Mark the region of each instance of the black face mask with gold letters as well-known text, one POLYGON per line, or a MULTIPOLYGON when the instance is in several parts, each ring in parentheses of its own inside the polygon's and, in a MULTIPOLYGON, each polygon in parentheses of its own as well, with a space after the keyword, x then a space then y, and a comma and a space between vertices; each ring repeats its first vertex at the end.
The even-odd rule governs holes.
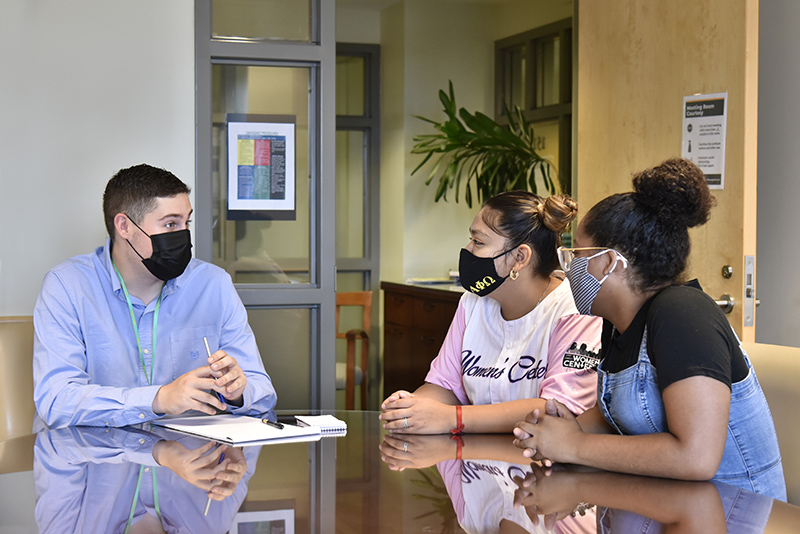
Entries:
POLYGON ((459 266, 459 276, 461 285, 467 290, 482 297, 486 296, 499 287, 508 277, 500 277, 497 273, 494 263, 495 259, 508 254, 511 250, 505 251, 494 257, 480 257, 476 256, 466 249, 462 249, 460 253, 459 266))

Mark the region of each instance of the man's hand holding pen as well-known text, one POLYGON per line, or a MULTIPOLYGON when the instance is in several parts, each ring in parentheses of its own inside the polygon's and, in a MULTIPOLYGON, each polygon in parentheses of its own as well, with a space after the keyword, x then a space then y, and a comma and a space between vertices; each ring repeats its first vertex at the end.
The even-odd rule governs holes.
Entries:
POLYGON ((190 410, 194 410, 211 415, 225 410, 228 404, 240 407, 243 403, 243 394, 247 381, 246 375, 235 359, 222 350, 218 350, 212 354, 206 338, 203 338, 207 355, 207 365, 199 367, 180 376, 172 382, 161 387, 155 395, 152 405, 153 411, 158 414, 181 414, 190 410))
POLYGON ((195 449, 188 449, 182 444, 176 441, 161 440, 153 448, 153 455, 158 464, 166 467, 191 484, 208 492, 208 498, 220 501, 231 495, 246 472, 247 466, 245 458, 241 449, 224 445, 218 445, 214 442, 209 442, 195 449))
POLYGON ((207 360, 209 364, 211 375, 214 379, 214 389, 220 393, 228 402, 236 406, 242 406, 242 397, 247 381, 246 375, 234 358, 222 350, 218 350, 209 356, 207 360))

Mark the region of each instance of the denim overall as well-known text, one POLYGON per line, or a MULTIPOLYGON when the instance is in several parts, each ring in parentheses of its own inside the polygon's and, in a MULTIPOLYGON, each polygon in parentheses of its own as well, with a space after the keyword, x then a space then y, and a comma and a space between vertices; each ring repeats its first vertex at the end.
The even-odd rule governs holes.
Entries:
MULTIPOLYGON (((786 491, 779 448, 773 421, 768 405, 746 353, 742 350, 749 371, 747 377, 739 382, 732 384, 730 413, 725 447, 720 466, 712 480, 728 484, 785 501, 786 491)), ((656 370, 650 361, 647 351, 647 333, 645 329, 640 347, 638 362, 631 367, 617 373, 607 373, 601 363, 598 369, 598 405, 606 421, 621 435, 638 435, 667 432, 668 428, 663 401, 658 386, 656 370)))

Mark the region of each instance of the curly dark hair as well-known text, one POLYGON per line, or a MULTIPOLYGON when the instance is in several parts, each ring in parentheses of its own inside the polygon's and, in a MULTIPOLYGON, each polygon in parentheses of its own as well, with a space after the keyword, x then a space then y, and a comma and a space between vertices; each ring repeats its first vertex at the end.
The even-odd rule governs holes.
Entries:
POLYGON ((155 208, 157 198, 166 198, 189 192, 189 187, 172 173, 164 169, 145 164, 141 164, 120 170, 108 181, 103 197, 103 208, 106 227, 110 237, 114 240, 114 217, 120 213, 127 214, 136 224, 141 224, 144 216, 155 208))
POLYGON ((523 244, 528 244, 536 255, 538 260, 533 269, 535 275, 546 277, 559 267, 556 249, 561 243, 560 234, 566 230, 577 215, 577 203, 567 195, 554 195, 544 198, 527 191, 510 191, 496 195, 485 202, 483 220, 493 231, 507 239, 509 251, 523 244))
POLYGON ((690 250, 688 229, 706 223, 716 202, 709 189, 703 172, 692 162, 679 158, 673 158, 635 175, 633 179, 634 191, 610 196, 596 204, 587 214, 583 223, 584 231, 596 246, 612 248, 618 251, 630 261, 634 287, 641 291, 659 289, 682 281, 690 250))

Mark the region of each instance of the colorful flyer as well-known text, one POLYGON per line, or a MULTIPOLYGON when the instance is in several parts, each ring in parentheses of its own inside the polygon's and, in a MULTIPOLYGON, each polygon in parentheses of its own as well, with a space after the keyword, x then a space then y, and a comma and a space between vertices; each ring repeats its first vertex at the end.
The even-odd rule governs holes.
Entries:
POLYGON ((262 218, 293 219, 295 208, 295 125, 292 116, 288 122, 268 122, 228 121, 228 212, 234 216, 228 218, 262 218))

